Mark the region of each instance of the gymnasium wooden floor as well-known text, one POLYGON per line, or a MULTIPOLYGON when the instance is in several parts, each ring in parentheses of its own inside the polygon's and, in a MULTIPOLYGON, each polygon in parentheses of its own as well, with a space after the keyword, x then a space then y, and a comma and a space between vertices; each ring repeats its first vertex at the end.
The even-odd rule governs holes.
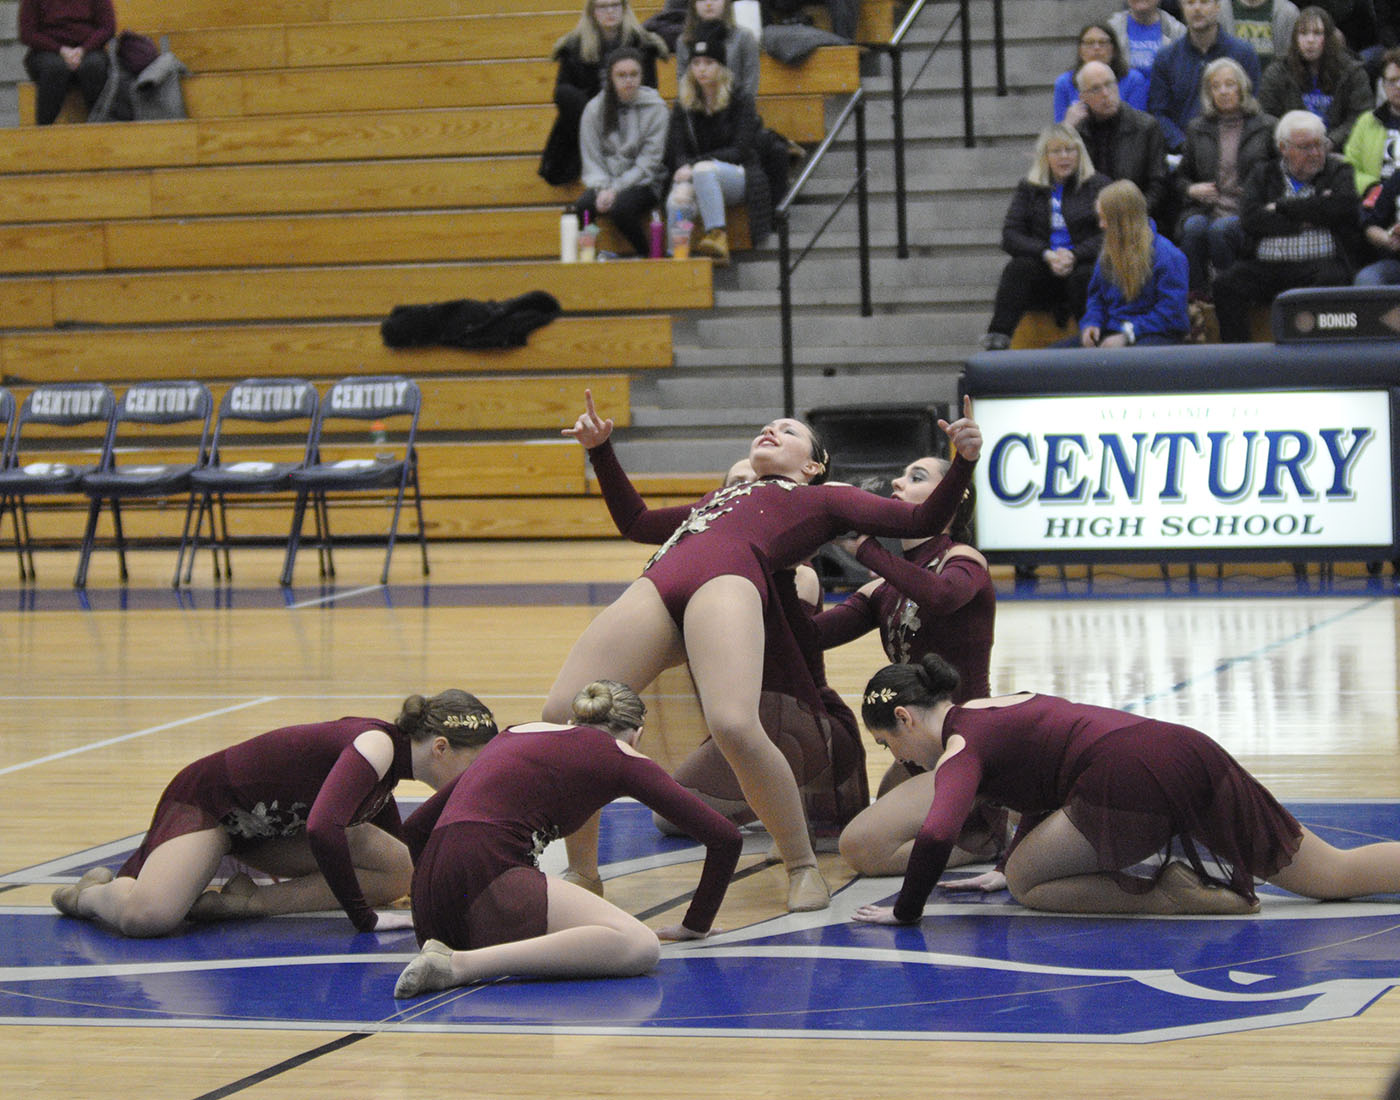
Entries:
MULTIPOLYGON (((656 976, 613 983, 505 983, 402 1014, 387 993, 409 947, 402 936, 356 936, 343 920, 299 917, 273 923, 271 948, 223 925, 134 951, 47 908, 52 885, 133 842, 165 781, 187 760, 275 725, 358 713, 392 717, 405 694, 459 685, 484 697, 504 723, 533 719, 568 648, 600 604, 635 575, 647 551, 613 542, 435 546, 431 586, 421 584, 411 544, 399 550, 390 588, 377 587, 377 551, 339 553, 339 586, 278 590, 274 554, 236 555, 237 586, 170 594, 168 553, 136 553, 131 587, 122 595, 109 554, 97 558, 86 597, 71 591, 72 557, 41 556, 39 589, 24 593, 0 557, 0 721, 0 1091, 11 1097, 167 1098, 612 1097, 1192 1097, 1379 1097, 1400 1056, 1400 897, 1325 907, 1268 894, 1261 917, 1232 921, 1048 919, 1025 914, 1001 897, 973 903, 944 894, 917 930, 855 929, 844 917, 858 901, 890 896, 897 880, 855 881, 834 853, 821 857, 831 884, 846 886, 829 915, 785 917, 780 870, 758 868, 763 837, 754 837, 719 918, 725 938, 664 955, 656 976), (327 965, 270 956, 289 938, 327 965)), ((1092 585, 1047 578, 1034 598, 1015 598, 1006 578, 994 649, 993 688, 1042 690, 1189 723, 1215 735, 1305 820, 1346 844, 1361 836, 1400 837, 1400 719, 1397 715, 1397 589, 1393 579, 1345 575, 1325 594, 1278 571, 1239 572, 1225 582, 1120 578, 1101 570, 1092 585)), ((674 920, 698 865, 655 857, 653 839, 619 833, 608 896, 656 926, 674 920)), ((684 675, 671 673, 652 689, 646 750, 667 765, 699 737, 684 675)), ((828 654, 831 683, 852 703, 882 656, 873 637, 828 654)), ((871 743, 870 770, 878 775, 887 758, 871 743)))

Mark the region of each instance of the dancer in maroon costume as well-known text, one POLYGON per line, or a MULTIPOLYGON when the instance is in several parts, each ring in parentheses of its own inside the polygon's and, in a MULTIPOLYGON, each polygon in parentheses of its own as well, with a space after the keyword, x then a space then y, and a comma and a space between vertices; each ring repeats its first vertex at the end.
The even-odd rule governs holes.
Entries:
MULTIPOLYGON (((857 719, 839 695, 827 684, 822 650, 812 624, 812 612, 822 604, 821 583, 808 564, 774 572, 764 618, 765 645, 759 711, 762 727, 790 763, 810 825, 842 828, 869 804, 864 749, 857 719)), ((675 768, 673 778, 739 826, 749 824, 757 816, 744 800, 737 778, 712 737, 708 737, 675 768)), ((651 513, 643 507, 624 534, 638 542, 662 544, 674 533, 674 527, 651 521, 651 513)), ((722 489, 758 480, 747 458, 735 463, 727 473, 722 489)), ((675 833, 675 826, 657 814, 656 825, 666 833, 675 833)), ((599 893, 601 883, 580 882, 599 893)))
MULTIPOLYGON (((863 535, 856 543, 855 557, 880 576, 814 620, 823 649, 842 645, 876 628, 890 662, 913 663, 929 652, 938 653, 960 673, 961 685, 954 703, 990 694, 989 672, 996 606, 995 590, 984 558, 970 543, 976 490, 969 485, 947 530, 931 539, 903 539, 903 557, 891 553, 878 541, 863 535)), ((888 769, 879 786, 877 802, 848 824, 841 836, 841 853, 853 870, 869 875, 903 874, 914 838, 926 814, 927 799, 920 796, 891 797, 898 786, 923 768, 897 759, 888 769)), ((998 857, 1007 834, 1007 813, 979 803, 950 858, 950 867, 998 857)), ((923 502, 943 478, 951 464, 945 458, 925 457, 911 462, 892 484, 893 497, 912 503, 923 502)))
POLYGON ((403 997, 509 975, 556 978, 633 976, 652 968, 659 955, 658 935, 629 915, 580 886, 541 874, 536 863, 546 843, 574 830, 614 798, 631 796, 675 822, 708 848, 700 882, 682 923, 659 933, 667 939, 699 939, 708 934, 738 859, 741 843, 737 828, 683 789, 657 765, 636 751, 646 708, 627 685, 601 680, 580 691, 572 706, 578 726, 536 723, 508 728, 488 746, 470 768, 416 811, 403 827, 415 864, 412 893, 415 927, 423 949, 398 980, 394 996, 403 997))
MULTIPOLYGON (((608 442, 613 422, 599 418, 588 395, 585 412, 568 433, 586 447, 615 522, 625 534, 640 517, 669 524, 674 533, 651 560, 642 577, 591 623, 568 656, 545 705, 545 720, 559 721, 578 685, 603 677, 647 685, 664 669, 687 659, 712 736, 734 771, 745 799, 769 831, 789 873, 788 909, 798 911, 826 908, 830 896, 817 868, 796 782, 784 755, 765 734, 758 712, 765 645, 763 622, 773 572, 797 565, 837 533, 850 530, 909 537, 938 533, 950 519, 980 449, 981 435, 969 415, 951 425, 942 424, 960 453, 946 479, 923 505, 912 506, 846 486, 816 484, 825 477, 825 456, 809 427, 786 417, 768 424, 751 445, 749 457, 759 481, 712 492, 691 508, 649 511, 627 484, 608 442)), ((581 876, 596 875, 596 824, 592 823, 569 840, 570 867, 581 876)))
POLYGON ((332 722, 279 728, 196 761, 181 771, 163 792, 143 843, 114 877, 108 868, 93 868, 76 884, 55 890, 52 904, 67 916, 99 920, 130 937, 151 937, 172 932, 187 915, 196 920, 216 920, 322 910, 339 905, 359 931, 406 926, 407 914, 377 914, 374 909, 406 894, 413 870, 391 790, 402 779, 415 778, 437 788, 458 774, 497 730, 490 711, 471 694, 451 689, 430 698, 410 696, 394 724, 372 718, 343 718, 332 722), (220 891, 203 892, 228 854, 257 869, 286 880, 260 886, 240 872, 220 891))
POLYGON ((952 704, 958 674, 932 654, 917 665, 889 665, 872 677, 864 697, 862 719, 877 741, 933 770, 904 785, 928 782, 931 803, 895 907, 864 906, 854 919, 875 923, 918 922, 968 810, 979 793, 1024 815, 1005 869, 1014 898, 1029 908, 1074 913, 1239 914, 1257 911, 1256 877, 1303 896, 1329 900, 1400 891, 1400 842, 1387 842, 1339 851, 1301 825, 1215 741, 1193 729, 1115 710, 1029 693, 952 704), (1128 869, 1161 853, 1160 867, 1150 878, 1127 873, 1128 869), (1223 875, 1209 875, 1200 849, 1205 849, 1223 875), (1184 851, 1186 862, 1167 860, 1174 842, 1184 851))

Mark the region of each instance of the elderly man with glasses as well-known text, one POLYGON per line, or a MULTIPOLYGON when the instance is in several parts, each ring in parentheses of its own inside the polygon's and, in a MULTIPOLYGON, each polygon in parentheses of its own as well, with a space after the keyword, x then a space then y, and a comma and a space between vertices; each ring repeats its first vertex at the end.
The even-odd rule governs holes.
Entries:
POLYGON ((1152 116, 1123 102, 1112 69, 1104 62, 1090 61, 1081 66, 1075 80, 1085 111, 1075 125, 1084 141, 1095 169, 1112 180, 1131 179, 1145 195, 1150 213, 1159 217, 1168 191, 1165 141, 1159 125, 1152 116))
POLYGON ((1306 110, 1285 113, 1274 131, 1281 159, 1256 165, 1245 185, 1241 208, 1241 227, 1246 237, 1245 256, 1215 278, 1214 295, 1222 342, 1247 342, 1250 337, 1250 306, 1270 302, 1281 291, 1295 287, 1349 285, 1360 246, 1359 207, 1351 164, 1331 154, 1322 121, 1306 110))

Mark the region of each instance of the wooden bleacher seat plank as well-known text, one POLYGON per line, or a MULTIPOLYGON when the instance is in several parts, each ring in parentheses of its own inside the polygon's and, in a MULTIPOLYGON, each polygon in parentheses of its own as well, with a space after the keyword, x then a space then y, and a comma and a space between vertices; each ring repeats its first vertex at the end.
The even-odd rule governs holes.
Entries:
MULTIPOLYGON (((548 289, 567 311, 707 308, 713 303, 712 266, 706 259, 605 264, 517 263, 493 264, 438 264, 418 267, 370 266, 353 268, 277 269, 59 277, 51 280, 54 324, 147 324, 243 320, 278 320, 386 316, 393 305, 438 302, 464 297, 505 299, 537 289, 548 289)), ((0 317, 0 323, 21 327, 41 322, 0 317)))
POLYGON ((77 221, 101 218, 135 218, 152 216, 150 172, 141 170, 111 172, 37 173, 9 175, 0 180, 0 224, 52 221, 77 221))
POLYGON ((666 315, 640 314, 614 317, 563 316, 531 333, 523 347, 470 350, 441 346, 394 350, 383 345, 378 323, 219 326, 208 328, 100 329, 0 333, 0 369, 6 377, 37 383, 79 380, 116 382, 166 378, 231 379, 289 372, 311 378, 339 377, 351 373, 451 374, 464 372, 589 371, 605 364, 612 369, 652 369, 672 366, 672 320, 666 315))
MULTIPOLYGON (((31 173, 37 163, 61 171, 263 163, 311 162, 520 154, 538 156, 554 119, 552 106, 362 112, 261 118, 233 118, 140 123, 140 142, 126 124, 72 127, 21 127, 0 131, 0 174, 31 173)), ((764 120, 771 127, 799 142, 818 142, 824 134, 825 110, 822 95, 766 98, 759 103, 764 120)))
MULTIPOLYGON (((74 127, 45 127, 25 126, 0 130, 0 173, 32 172, 37 164, 57 172, 190 164, 197 163, 197 123, 190 120, 140 123, 140 140, 133 140, 135 131, 125 124, 109 124, 74 127)), ((33 86, 21 84, 21 105, 27 88, 32 103, 33 86)))
MULTIPOLYGON (((485 15, 495 13, 509 14, 532 12, 571 12, 577 20, 581 5, 563 0, 405 0, 401 14, 418 18, 485 15)), ((382 0, 329 0, 327 17, 330 22, 383 19, 385 8, 382 0)), ((640 19, 644 20, 662 7, 661 0, 640 0, 632 6, 640 19)))
POLYGON ((352 160, 422 156, 426 153, 439 156, 467 156, 489 154, 540 153, 552 123, 553 111, 534 106, 485 108, 477 110, 425 110, 362 112, 270 118, 209 119, 198 124, 198 153, 183 163, 216 164, 329 160, 352 160))
MULTIPOLYGON (((252 24, 280 24, 322 21, 331 18, 332 0, 233 0, 114 0, 118 26, 154 36, 180 29, 210 27, 236 27, 252 24)), ((421 0, 395 0, 406 7, 416 5, 421 0)), ((381 16, 386 9, 382 2, 378 7, 381 16)))
POLYGON ((10 226, 0 226, 0 274, 21 274, 43 272, 88 271, 102 270, 105 266, 103 233, 100 225, 88 223, 69 223, 10 226))
POLYGON ((0 279, 0 327, 10 328, 51 327, 54 323, 54 296, 52 279, 0 279))
MULTIPOLYGON (((281 265, 336 263, 341 264, 478 259, 544 259, 558 256, 559 214, 553 207, 506 211, 420 212, 112 222, 105 226, 109 270, 252 266, 271 261, 281 265)), ((0 248, 7 235, 0 230, 0 248)))
POLYGON ((304 212, 548 204, 556 208, 577 197, 582 185, 556 187, 539 178, 537 155, 461 160, 415 160, 340 164, 242 165, 215 168, 157 169, 149 175, 149 216, 304 212))
MULTIPOLYGON (((276 115, 425 108, 552 105, 556 64, 540 60, 496 60, 346 66, 334 68, 289 69, 195 75, 182 83, 189 114, 194 118, 276 115)), ((770 97, 793 94, 833 94, 853 92, 859 85, 858 54, 856 47, 828 47, 816 51, 800 65, 788 66, 763 57, 760 81, 760 108, 770 97)), ((669 91, 675 87, 674 63, 666 61, 658 66, 658 84, 669 91)))

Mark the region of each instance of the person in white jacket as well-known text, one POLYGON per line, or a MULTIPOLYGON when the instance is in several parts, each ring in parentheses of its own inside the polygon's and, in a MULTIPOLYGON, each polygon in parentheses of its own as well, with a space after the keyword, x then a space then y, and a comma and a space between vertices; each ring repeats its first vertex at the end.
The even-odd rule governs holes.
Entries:
POLYGON ((670 112, 660 93, 642 83, 642 55, 636 50, 625 46, 613 52, 607 60, 607 79, 604 90, 587 103, 581 120, 580 145, 584 191, 575 205, 581 217, 585 212, 596 221, 600 215, 609 217, 640 257, 650 254, 649 221, 659 202, 666 174, 664 159, 670 112))

